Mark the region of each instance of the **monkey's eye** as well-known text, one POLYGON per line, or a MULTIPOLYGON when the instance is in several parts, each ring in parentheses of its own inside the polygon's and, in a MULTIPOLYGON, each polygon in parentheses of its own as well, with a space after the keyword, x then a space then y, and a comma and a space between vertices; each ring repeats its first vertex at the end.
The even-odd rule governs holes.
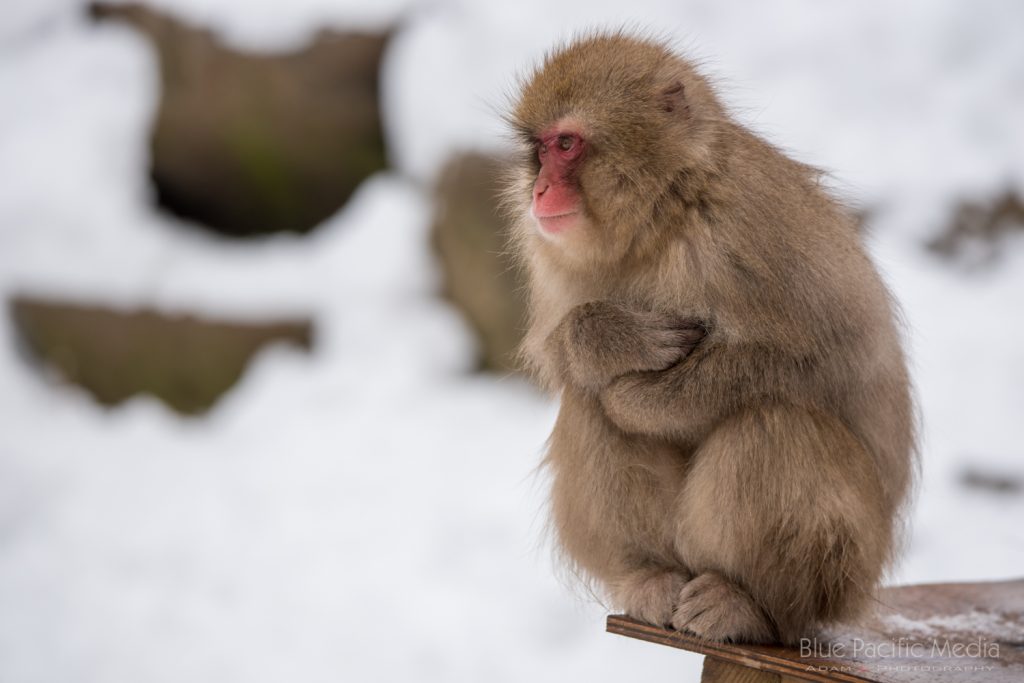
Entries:
POLYGON ((559 148, 564 151, 569 151, 574 146, 575 142, 573 136, 564 134, 559 136, 557 142, 559 148))

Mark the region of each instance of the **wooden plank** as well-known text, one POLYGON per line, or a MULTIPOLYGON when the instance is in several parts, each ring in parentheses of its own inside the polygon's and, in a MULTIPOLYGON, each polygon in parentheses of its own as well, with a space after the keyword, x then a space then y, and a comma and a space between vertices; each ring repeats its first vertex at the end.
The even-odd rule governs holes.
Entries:
POLYGON ((621 615, 610 615, 607 620, 607 631, 613 633, 694 652, 742 665, 749 668, 810 681, 847 681, 853 683, 875 680, 866 675, 860 676, 850 671, 822 672, 819 667, 819 660, 799 659, 799 651, 784 647, 718 643, 702 640, 691 635, 650 625, 621 615))
POLYGON ((789 676, 756 669, 708 656, 710 657, 705 657, 701 680, 701 683, 800 683, 800 679, 789 676))
POLYGON ((701 679, 701 683, 782 683, 783 679, 781 675, 739 665, 712 657, 706 657, 704 663, 701 679))
POLYGON ((815 635, 798 648, 705 642, 690 635, 657 627, 622 616, 608 616, 607 630, 613 633, 683 649, 756 670, 809 681, 832 681, 890 683, 953 682, 1004 683, 1024 681, 1024 580, 988 583, 942 584, 888 588, 880 592, 875 615, 858 623, 837 625, 815 635))

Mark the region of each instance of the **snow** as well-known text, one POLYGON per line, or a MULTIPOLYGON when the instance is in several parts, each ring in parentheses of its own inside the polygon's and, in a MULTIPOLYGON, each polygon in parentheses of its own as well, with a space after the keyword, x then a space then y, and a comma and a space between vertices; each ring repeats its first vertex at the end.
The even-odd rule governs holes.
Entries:
POLYGON ((989 640, 1012 641, 1024 635, 1024 630, 1014 614, 974 609, 969 612, 952 615, 935 615, 922 619, 913 619, 901 614, 886 614, 881 619, 890 633, 911 636, 918 638, 935 638, 944 637, 948 640, 952 632, 961 637, 969 634, 989 640))
POLYGON ((126 307, 145 305, 241 318, 298 313, 315 317, 317 343, 311 355, 276 347, 260 355, 238 386, 203 419, 182 419, 146 397, 110 411, 26 365, 5 315, 0 324, 0 680, 609 680, 636 677, 696 680, 700 657, 604 635, 602 609, 560 582, 544 538, 544 477, 535 470, 557 406, 518 379, 469 374, 472 338, 457 314, 436 297, 438 274, 426 246, 430 203, 422 188, 452 149, 502 145, 499 111, 516 80, 552 45, 587 27, 633 25, 673 37, 723 80, 723 94, 743 119, 803 160, 831 169, 842 192, 873 209, 871 249, 904 308, 923 421, 923 474, 907 553, 891 579, 906 582, 1006 578, 1024 567, 1024 499, 964 489, 956 480, 967 462, 1024 477, 1024 245, 1011 239, 995 267, 971 274, 934 259, 920 245, 942 225, 953 201, 1024 188, 1024 6, 1011 1, 885 3, 878 0, 839 7, 806 0, 775 3, 635 0, 629 3, 361 3, 340 1, 162 0, 153 3, 217 30, 242 49, 289 49, 324 24, 376 29, 408 16, 385 61, 387 121, 399 173, 379 175, 364 185, 347 207, 309 238, 284 236, 239 245, 190 228, 150 209, 145 140, 157 93, 154 59, 143 40, 123 27, 90 25, 76 0, 7 0, 0 16, 0 292, 44 294, 126 307))

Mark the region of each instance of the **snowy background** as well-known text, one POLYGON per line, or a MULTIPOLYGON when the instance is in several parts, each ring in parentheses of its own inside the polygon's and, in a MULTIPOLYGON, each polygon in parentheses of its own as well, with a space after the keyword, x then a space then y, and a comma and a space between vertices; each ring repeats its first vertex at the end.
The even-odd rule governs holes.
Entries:
POLYGON ((489 681, 622 680, 697 680, 699 657, 603 634, 603 611, 558 582, 543 536, 545 482, 534 471, 557 407, 520 379, 469 373, 474 340, 456 312, 437 297, 438 275, 426 242, 431 209, 425 187, 453 149, 502 145, 499 112, 516 77, 554 43, 585 27, 636 25, 673 37, 722 81, 724 95, 742 119, 804 161, 830 169, 844 194, 871 209, 871 250, 903 305, 923 420, 924 469, 909 546, 893 582, 1002 578, 1024 573, 1024 495, 967 488, 960 481, 966 467, 1018 482, 1024 475, 1024 233, 1001 242, 995 264, 972 272, 930 255, 923 243, 943 229, 956 203, 1024 189, 1024 4, 1011 0, 834 3, 638 0, 610 5, 586 1, 359 3, 348 0, 154 0, 153 5, 214 29, 243 49, 282 50, 298 47, 320 26, 379 28, 401 15, 410 19, 385 56, 384 98, 395 173, 377 174, 313 236, 226 243, 154 211, 146 178, 147 134, 158 91, 154 56, 144 40, 127 28, 91 25, 73 0, 5 0, 0 6, 0 295, 21 293, 223 315, 310 314, 318 327, 313 355, 275 348, 262 354, 230 394, 202 418, 182 418, 145 397, 111 410, 40 372, 19 353, 7 315, 0 316, 0 681, 489 681))

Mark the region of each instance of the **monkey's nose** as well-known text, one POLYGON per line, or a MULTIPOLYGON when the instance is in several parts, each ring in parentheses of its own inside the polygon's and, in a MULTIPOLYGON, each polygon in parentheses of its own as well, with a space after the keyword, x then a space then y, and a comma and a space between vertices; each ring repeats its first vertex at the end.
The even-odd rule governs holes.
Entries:
POLYGON ((533 197, 536 202, 550 187, 550 183, 544 178, 538 178, 533 189, 533 197))

